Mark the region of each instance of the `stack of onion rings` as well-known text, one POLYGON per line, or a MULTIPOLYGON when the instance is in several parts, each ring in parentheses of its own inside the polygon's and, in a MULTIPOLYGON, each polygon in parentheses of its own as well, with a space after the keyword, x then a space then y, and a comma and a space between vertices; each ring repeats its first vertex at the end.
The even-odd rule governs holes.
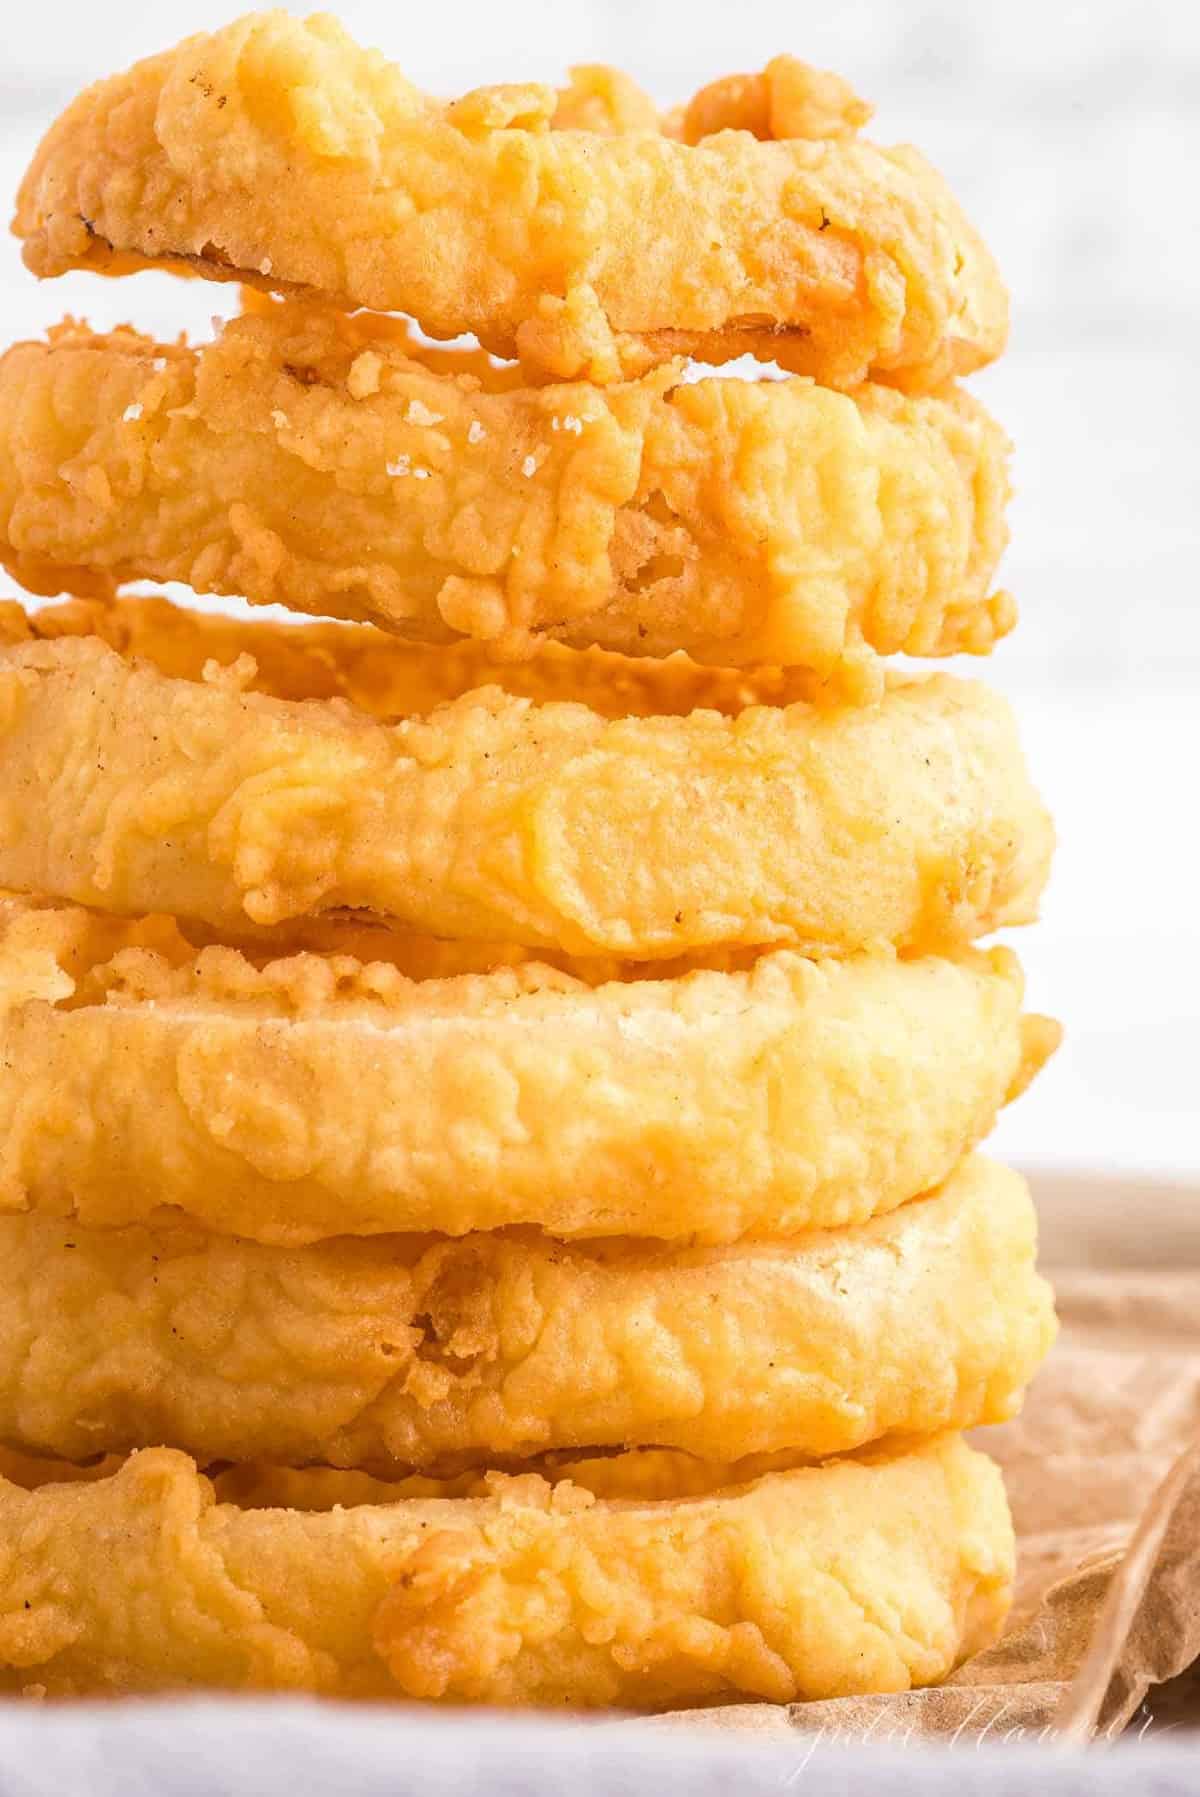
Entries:
MULTIPOLYGON (((573 700, 538 702, 483 683, 428 712, 415 694, 414 714, 388 725, 338 703, 243 692, 239 663, 194 681, 161 675, 148 654, 131 661, 88 636, 0 648, 0 777, 11 792, 45 788, 36 812, 13 818, 0 847, 0 884, 124 912, 170 911, 228 929, 347 909, 430 934, 520 942, 534 948, 658 960, 697 950, 787 944, 813 954, 839 954, 884 941, 910 952, 962 942, 1033 916, 1050 860, 1052 828, 1028 780, 1007 707, 983 687, 942 676, 893 684, 874 706, 820 709, 802 701, 757 705, 750 681, 732 710, 693 709, 686 676, 682 708, 665 676, 648 715, 608 717, 589 702, 605 666, 579 668, 573 700), (53 782, 38 780, 51 743, 59 762, 53 782)), ((336 667, 337 642, 321 645, 336 667)))
POLYGON ((249 1468, 223 1501, 183 1453, 145 1449, 108 1477, 34 1486, 0 1481, 1 1689, 36 1683, 45 1696, 199 1685, 516 1704, 657 1707, 717 1700, 731 1691, 777 1702, 934 1682, 994 1636, 1008 1605, 1013 1538, 998 1469, 955 1437, 937 1437, 914 1448, 751 1477, 738 1467, 709 1468, 686 1455, 576 1462, 548 1471, 382 1488, 341 1490, 311 1473, 259 1482, 249 1468))
POLYGON ((1055 1025, 1020 1015, 1021 976, 1008 951, 901 960, 884 952, 817 964, 785 951, 757 958, 749 969, 591 981, 534 961, 485 973, 412 980, 393 966, 336 954, 300 954, 265 964, 224 945, 195 952, 176 930, 103 923, 69 907, 37 911, 11 900, 0 923, 0 991, 17 995, 1 1014, 0 1204, 49 1210, 102 1226, 161 1220, 164 1206, 207 1227, 281 1245, 338 1236, 437 1230, 451 1235, 526 1224, 559 1238, 631 1235, 712 1244, 861 1222, 935 1187, 988 1131, 1005 1099, 1023 1088, 1055 1043, 1055 1025))
POLYGON ((376 53, 362 51, 332 19, 253 15, 88 88, 47 134, 20 189, 15 226, 31 270, 42 276, 85 265, 116 273, 155 264, 318 295, 340 305, 413 315, 436 338, 473 332, 491 352, 520 355, 556 377, 605 379, 684 349, 709 361, 761 352, 832 385, 852 384, 872 374, 924 389, 994 358, 1007 338, 1007 300, 993 261, 938 175, 911 149, 882 150, 856 139, 861 106, 800 65, 775 66, 774 86, 793 90, 756 107, 755 132, 739 128, 745 96, 710 90, 687 109, 679 138, 645 122, 619 132, 554 128, 560 94, 533 82, 481 89, 447 105, 424 96, 376 53))
POLYGON ((86 590, 133 578, 185 581, 200 592, 236 593, 314 613, 370 620, 406 636, 436 639, 461 632, 520 655, 547 639, 655 656, 677 649, 714 663, 805 663, 828 673, 854 653, 986 651, 1013 623, 1012 600, 988 587, 1005 542, 1006 440, 984 410, 961 390, 915 399, 877 385, 847 396, 805 381, 680 380, 679 365, 606 387, 580 382, 516 388, 482 359, 478 372, 445 374, 432 356, 381 321, 292 305, 234 320, 200 352, 120 331, 103 338, 71 325, 0 360, 0 531, 11 571, 35 591, 86 590))
POLYGON ((619 1238, 564 1246, 535 1233, 328 1239, 287 1252, 181 1225, 90 1230, 45 1214, 0 1217, 6 1277, 0 1300, 0 1435, 70 1458, 130 1451, 147 1441, 172 1440, 200 1461, 315 1462, 378 1471, 528 1458, 551 1450, 618 1447, 640 1438, 710 1457, 790 1451, 812 1459, 854 1450, 885 1435, 913 1436, 1007 1418, 1050 1341, 1049 1289, 1033 1272, 1034 1226, 1031 1202, 1018 1176, 978 1158, 964 1163, 937 1193, 850 1230, 692 1250, 619 1238))
POLYGON ((997 1634, 1012 1585, 1012 1531, 998 1475, 956 1432, 1012 1415, 1055 1329, 1024 1182, 972 1152, 1056 1046, 1057 1025, 1025 1013, 1016 957, 977 940, 1035 915, 1053 844, 1004 703, 969 681, 884 672, 887 654, 987 653, 1016 616, 993 576, 1006 539, 1007 441, 956 380, 1001 351, 1007 304, 991 258, 936 174, 914 154, 860 141, 868 111, 841 81, 788 58, 713 84, 670 115, 612 69, 432 101, 330 21, 268 13, 190 41, 84 93, 48 133, 22 186, 14 225, 35 274, 158 266, 248 286, 243 312, 200 348, 67 322, 0 358, 0 562, 54 608, 0 607, 0 1688, 56 1695, 201 1686, 485 1702, 657 1708, 744 1696, 783 1702, 934 1682, 997 1634), (286 606, 310 622, 206 616, 121 590, 141 579, 286 606), (786 371, 778 380, 690 370, 749 353, 786 371))

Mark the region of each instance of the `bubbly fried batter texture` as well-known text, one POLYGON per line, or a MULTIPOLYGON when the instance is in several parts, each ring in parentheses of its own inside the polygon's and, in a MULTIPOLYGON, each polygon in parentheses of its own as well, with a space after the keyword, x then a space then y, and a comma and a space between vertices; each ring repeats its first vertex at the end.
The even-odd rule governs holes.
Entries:
POLYGON ((848 141, 869 121, 872 109, 857 97, 847 83, 831 72, 817 70, 789 56, 778 56, 759 73, 722 77, 698 92, 682 111, 678 133, 684 142, 696 144, 725 130, 746 131, 761 140, 800 138, 831 142, 848 141))
POLYGON ((1015 620, 1012 599, 989 589, 1006 538, 1007 440, 979 405, 962 392, 915 400, 878 386, 848 396, 802 381, 705 380, 681 385, 672 370, 605 388, 579 384, 489 391, 474 374, 435 374, 383 321, 291 305, 234 320, 199 351, 157 343, 126 329, 101 337, 71 323, 0 358, 0 557, 34 591, 104 591, 132 579, 170 580, 315 614, 365 619, 406 636, 434 640, 465 633, 509 655, 530 655, 546 638, 657 657, 680 647, 702 661, 807 665, 828 676, 864 677, 873 653, 987 651, 1015 620))
POLYGON ((78 598, 28 611, 15 600, 0 601, 0 646, 95 636, 130 660, 146 661, 173 678, 201 681, 210 662, 222 669, 236 663, 239 689, 291 700, 340 699, 384 722, 421 714, 487 685, 536 703, 577 701, 604 718, 684 716, 697 709, 733 717, 752 706, 814 702, 823 689, 811 674, 799 669, 714 667, 696 663, 680 652, 664 658, 636 658, 596 649, 574 651, 548 641, 531 661, 499 659, 488 645, 466 638, 445 646, 411 643, 371 627, 341 622, 277 622, 252 613, 245 617, 179 607, 160 597, 142 595, 99 600, 78 598))
MULTIPOLYGON (((419 932, 650 961, 713 948, 787 945, 821 956, 886 941, 912 951, 949 947, 1033 916, 1049 865, 1053 828, 1029 782, 1007 705, 983 687, 944 676, 892 683, 877 706, 816 708, 806 703, 607 717, 589 701, 604 668, 585 660, 575 701, 530 702, 491 684, 389 726, 340 702, 300 702, 242 689, 254 672, 244 659, 195 681, 171 677, 92 638, 63 637, 0 648, 0 884, 129 914, 165 911, 231 931, 349 908, 419 932)), ((680 695, 690 707, 696 688, 685 675, 680 695)), ((668 672, 657 688, 670 705, 668 672)))
POLYGON ((588 1248, 501 1234, 336 1240, 289 1252, 182 1227, 90 1230, 46 1216, 0 1218, 0 1440, 73 1459, 130 1450, 149 1442, 182 1448, 200 1461, 319 1462, 378 1471, 531 1457, 552 1450, 651 1442, 726 1461, 785 1449, 816 1460, 889 1435, 918 1435, 1006 1420, 1052 1341, 1051 1291, 1034 1271, 1036 1220, 1024 1181, 997 1165, 972 1158, 937 1193, 857 1228, 721 1249, 673 1250, 625 1240, 588 1248))
POLYGON ((566 96, 536 82, 480 89, 448 105, 423 95, 377 52, 363 51, 331 17, 298 20, 277 11, 248 16, 88 88, 48 132, 20 189, 15 225, 30 269, 42 276, 81 266, 115 272, 166 263, 208 276, 318 293, 340 304, 410 314, 436 338, 474 332, 487 348, 563 378, 613 379, 683 350, 711 361, 752 350, 836 386, 874 375, 926 390, 994 358, 1007 338, 1007 300, 992 258, 935 171, 910 148, 880 149, 853 136, 866 111, 840 82, 781 58, 759 80, 709 91, 683 113, 683 143, 654 128, 643 98, 616 77, 578 76, 566 96))
POLYGON ((1057 1041, 1053 1023, 1020 1017, 1021 972, 1007 950, 904 962, 885 954, 815 964, 785 950, 763 956, 749 969, 591 985, 536 963, 479 975, 413 983, 390 964, 305 954, 260 966, 228 947, 196 952, 164 923, 130 926, 130 947, 117 947, 118 925, 73 909, 34 909, 9 901, 0 918, 0 1204, 109 1225, 190 1218, 220 1232, 286 1245, 330 1236, 432 1231, 453 1235, 528 1223, 559 1237, 634 1235, 712 1243, 861 1221, 934 1187, 990 1128, 999 1105, 1026 1083, 1057 1041))
MULTIPOLYGON (((389 1504, 408 1497, 476 1497, 486 1493, 492 1473, 504 1470, 512 1477, 515 1463, 484 1468, 468 1466, 434 1476, 427 1472, 385 1477, 365 1471, 313 1465, 295 1468, 259 1461, 212 1466, 206 1471, 218 1499, 244 1509, 279 1508, 318 1512, 361 1504, 389 1504)), ((706 1495, 723 1486, 747 1484, 770 1473, 790 1471, 808 1463, 789 1453, 752 1456, 739 1462, 714 1461, 674 1449, 638 1448, 617 1452, 553 1453, 521 1462, 516 1471, 535 1474, 552 1483, 566 1479, 598 1497, 650 1499, 706 1495)), ((101 1455, 75 1463, 0 1445, 0 1478, 31 1492, 46 1484, 97 1482, 120 1470, 128 1457, 122 1454, 101 1455)))
POLYGON ((668 1707, 737 1696, 782 1701, 904 1689, 938 1680, 997 1635, 1008 1605, 1013 1567, 1013 1532, 997 1468, 951 1435, 894 1455, 833 1462, 691 1496, 672 1496, 671 1456, 655 1456, 663 1481, 656 1496, 597 1497, 573 1478, 486 1474, 478 1497, 408 1497, 335 1509, 247 1508, 221 1501, 188 1458, 168 1448, 138 1452, 111 1478, 24 1488, 0 1483, 0 1687, 57 1696, 202 1687, 529 1705, 668 1707))

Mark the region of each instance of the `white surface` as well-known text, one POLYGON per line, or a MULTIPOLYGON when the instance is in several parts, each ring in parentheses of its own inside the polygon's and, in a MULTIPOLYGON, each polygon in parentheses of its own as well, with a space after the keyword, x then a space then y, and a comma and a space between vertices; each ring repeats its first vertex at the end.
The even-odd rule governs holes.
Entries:
POLYGON ((1029 758, 1059 820, 1060 840, 1053 881, 1038 928, 1011 936, 1027 968, 1029 1006, 1059 1015, 1068 1029, 1064 1046, 1029 1092, 1004 1115, 988 1147, 1025 1165, 1196 1175, 1200 1168, 1200 1086, 1196 836, 1197 700, 1185 690, 1147 685, 1143 690, 1078 690, 1058 696, 1026 691, 1018 696, 1029 758))
POLYGON ((956 1751, 923 1748, 902 1738, 890 1746, 852 1747, 808 1737, 783 1746, 612 1723, 586 1726, 543 1720, 443 1715, 342 1709, 286 1700, 275 1704, 198 1703, 0 1712, 0 1797, 346 1797, 543 1797, 643 1797, 671 1787, 694 1797, 773 1797, 792 1791, 818 1797, 909 1797, 915 1789, 929 1797, 1026 1797, 1032 1790, 1050 1797, 1195 1797, 1196 1748, 1171 1739, 1127 1740, 1106 1751, 1053 1750, 1042 1744, 969 1740, 956 1751))
MULTIPOLYGON (((836 7, 786 6, 779 1, 558 0, 558 4, 461 0, 451 11, 346 0, 339 11, 357 35, 386 49, 418 80, 447 93, 484 80, 556 75, 570 60, 616 59, 667 100, 721 71, 755 66, 782 47, 842 70, 879 104, 878 136, 915 139, 945 170, 998 252, 1013 287, 1016 323, 1011 353, 976 384, 1017 441, 1014 544, 1003 572, 1022 604, 1022 627, 982 671, 1018 703, 1033 768, 1058 814, 1062 846, 1043 925, 1018 941, 1030 975, 1030 1002, 1067 1020, 1068 1044, 1039 1084, 1004 1120, 995 1145, 1024 1163, 1200 1173, 1197 779, 1200 774, 1200 474, 1199 239, 1194 185, 1200 164, 1200 9, 1168 0, 1049 6, 1037 0, 850 0, 836 7)), ((192 0, 101 7, 60 3, 8 10, 0 85, 0 189, 10 194, 41 127, 79 84, 239 10, 192 0)), ((13 245, 0 242, 0 337, 32 332, 65 309, 160 329, 197 328, 234 303, 230 292, 151 275, 115 285, 80 276, 40 289, 23 275, 13 245)))

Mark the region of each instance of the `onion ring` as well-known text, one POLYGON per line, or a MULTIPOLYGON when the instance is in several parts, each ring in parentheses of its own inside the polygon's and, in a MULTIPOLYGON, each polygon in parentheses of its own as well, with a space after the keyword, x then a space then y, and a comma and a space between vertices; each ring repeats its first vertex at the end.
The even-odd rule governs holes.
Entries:
POLYGON ((9 901, 0 912, 0 1206, 34 1208, 100 1225, 192 1219, 220 1232, 293 1246, 331 1235, 474 1231, 531 1223, 558 1237, 638 1235, 712 1243, 861 1221, 934 1187, 990 1128, 1000 1104, 1025 1086, 1057 1041, 1056 1025, 1020 1015, 1021 973, 1009 950, 903 962, 884 954, 815 964, 783 950, 760 958, 748 972, 705 972, 592 986, 536 963, 482 975, 413 983, 389 965, 302 954, 260 968, 229 947, 195 951, 165 924, 128 927, 130 947, 118 948, 112 921, 9 901))
MULTIPOLYGON (((828 79, 791 63, 791 100, 765 116, 766 129, 819 130, 823 135, 762 142, 747 130, 722 130, 692 146, 645 128, 601 132, 551 129, 561 96, 538 83, 481 89, 447 106, 423 96, 377 53, 365 52, 329 17, 300 21, 276 12, 245 18, 89 87, 48 132, 21 186, 15 223, 30 269, 43 276, 82 266, 113 272, 168 263, 211 277, 314 292, 346 305, 410 314, 436 338, 474 332, 486 346, 568 378, 610 379, 685 348, 710 360, 751 350, 835 385, 853 385, 872 372, 925 390, 996 357, 1007 336, 1007 300, 992 259, 938 175, 910 148, 883 150, 852 138, 863 108, 852 96, 829 103, 828 79)), ((731 110, 722 100, 713 121, 724 126, 731 110)), ((571 101, 568 118, 588 116, 571 101)))
MULTIPOLYGON (((327 1510, 254 1509, 221 1502, 188 1458, 170 1449, 143 1450, 110 1478, 25 1489, 0 1483, 0 1686, 57 1696, 202 1687, 497 1703, 663 1708, 738 1696, 783 1702, 933 1684, 998 1634, 1010 1597, 1015 1548, 999 1470, 952 1435, 892 1455, 832 1462, 690 1497, 672 1496, 671 1456, 658 1456, 660 1495, 617 1498, 590 1494, 578 1466, 566 1477, 485 1475, 480 1497, 415 1497, 327 1510)), ((610 1462, 602 1478, 621 1486, 610 1462)))
POLYGON ((0 884, 129 914, 165 911, 231 931, 348 909, 439 936, 514 942, 535 948, 654 961, 712 948, 787 945, 822 956, 884 941, 914 952, 954 945, 1035 915, 1052 848, 1052 826, 1029 783, 1006 704, 983 687, 944 676, 892 683, 877 706, 815 709, 805 703, 677 714, 665 672, 657 684, 662 713, 607 719, 589 703, 604 667, 581 663, 577 703, 530 703, 490 685, 391 726, 341 705, 242 692, 254 669, 244 661, 198 682, 165 677, 151 662, 130 662, 95 638, 65 638, 0 648, 0 781, 10 798, 0 849, 0 884))
POLYGON ((530 1458, 548 1451, 648 1442, 722 1460, 786 1450, 814 1459, 851 1451, 884 1435, 923 1435, 1007 1420, 1053 1339, 1052 1294, 1034 1270, 1035 1216, 1023 1180, 991 1162, 967 1160, 937 1193, 856 1229, 715 1250, 668 1251, 628 1241, 591 1249, 505 1235, 337 1240, 290 1252, 186 1229, 87 1230, 49 1217, 0 1218, 0 1439, 71 1459, 164 1442, 200 1462, 262 1460, 382 1471, 530 1458))
POLYGON ((981 407, 962 391, 918 400, 875 386, 850 397, 803 381, 708 380, 680 385, 671 371, 602 389, 583 384, 487 391, 474 377, 434 374, 384 321, 292 306, 234 320, 203 350, 160 344, 126 329, 101 337, 71 323, 0 358, 0 553, 13 575, 35 591, 109 591, 128 579, 170 580, 315 614, 368 620, 407 637, 479 636, 508 655, 529 655, 547 638, 656 657, 680 648, 704 662, 804 664, 829 677, 871 668, 874 654, 986 652, 1016 618, 1011 599, 988 588, 1006 540, 1007 440, 981 407))

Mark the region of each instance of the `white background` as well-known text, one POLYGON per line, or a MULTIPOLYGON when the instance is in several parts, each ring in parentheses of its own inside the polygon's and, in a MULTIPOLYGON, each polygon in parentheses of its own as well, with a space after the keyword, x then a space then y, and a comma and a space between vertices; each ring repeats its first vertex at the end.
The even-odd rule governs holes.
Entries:
MULTIPOLYGON (((1022 604, 1021 628, 982 671, 1020 706, 1031 763, 1059 818, 1062 847, 1042 926, 1020 938, 1034 1004, 1066 1018, 1068 1045, 1037 1087, 1003 1123, 997 1145, 1027 1163, 1200 1174, 1200 922, 1197 917, 1200 660, 1197 565, 1200 554, 1200 200, 1200 7, 1178 0, 1057 5, 1051 0, 842 0, 813 5, 742 1, 569 0, 415 6, 344 0, 340 15, 358 37, 381 46, 417 81, 447 94, 484 81, 557 76, 569 61, 621 62, 666 101, 720 73, 757 66, 781 48, 843 72, 879 107, 873 131, 883 140, 913 139, 943 168, 997 251, 1013 289, 1016 325, 1009 355, 976 384, 1016 439, 1018 493, 1005 578, 1022 604)), ((181 0, 153 5, 8 3, 0 78, 0 186, 10 195, 39 132, 78 86, 238 10, 181 0)), ((147 328, 196 328, 232 304, 230 293, 151 275, 115 285, 80 276, 38 289, 6 241, 0 244, 0 320, 5 338, 34 332, 66 309, 105 323, 130 316, 147 328)))

